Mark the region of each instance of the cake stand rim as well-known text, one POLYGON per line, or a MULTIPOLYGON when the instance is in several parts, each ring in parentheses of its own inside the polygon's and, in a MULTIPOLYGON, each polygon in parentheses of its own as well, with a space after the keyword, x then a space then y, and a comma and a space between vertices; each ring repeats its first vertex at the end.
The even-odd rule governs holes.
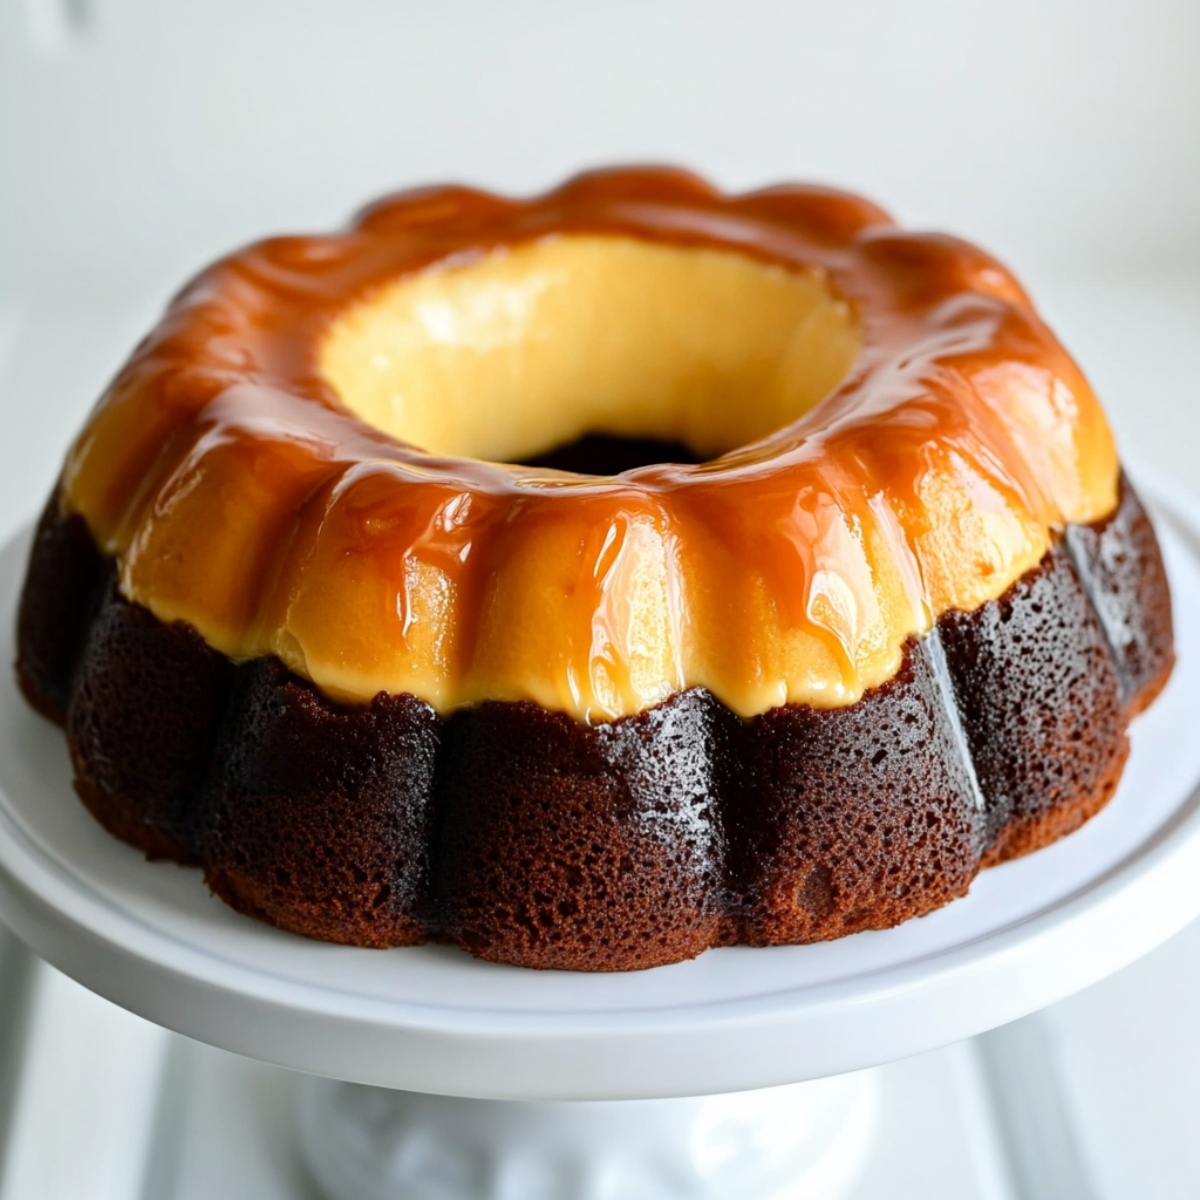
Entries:
MULTIPOLYGON (((1168 820, 1113 867, 1023 922, 865 976, 808 988, 660 1009, 554 1013, 460 1008, 366 997, 246 968, 155 929, 67 872, 27 836, 0 793, 0 915, 35 951, 86 986, 157 1023, 236 1052, 312 1073, 416 1091, 510 1099, 628 1099, 702 1094, 776 1085, 873 1066, 991 1028, 1059 1000, 1151 951, 1200 913, 1200 780, 1168 820)), ((1181 488, 1160 484, 1144 489, 1159 518, 1168 522, 1200 564, 1200 506, 1181 488)), ((31 532, 27 528, 0 550, 0 563, 23 554, 31 532)))

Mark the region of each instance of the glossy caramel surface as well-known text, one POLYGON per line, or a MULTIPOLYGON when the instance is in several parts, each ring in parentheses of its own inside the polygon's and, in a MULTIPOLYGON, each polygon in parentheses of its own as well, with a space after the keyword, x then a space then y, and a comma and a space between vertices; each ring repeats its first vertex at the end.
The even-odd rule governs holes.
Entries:
MULTIPOLYGON (((63 501, 120 562, 121 590, 165 620, 187 620, 216 648, 238 659, 272 653, 337 699, 364 701, 379 691, 415 693, 443 712, 488 699, 530 699, 590 723, 641 710, 684 688, 703 684, 742 716, 785 703, 844 706, 897 671, 904 641, 949 609, 972 610, 1040 561, 1056 528, 1102 518, 1115 507, 1118 464, 1110 431, 1092 391, 1009 273, 981 250, 946 236, 905 233, 869 202, 819 188, 787 187, 730 197, 679 171, 619 170, 588 174, 538 199, 515 201, 455 187, 405 193, 370 208, 347 233, 268 240, 219 262, 186 287, 108 390, 72 450, 63 475, 63 501), (640 262, 637 245, 705 256, 745 284, 748 304, 763 291, 727 259, 753 260, 789 304, 786 272, 813 302, 801 315, 826 323, 803 352, 853 345, 824 400, 797 374, 782 403, 787 423, 703 465, 653 466, 599 479, 456 456, 453 427, 436 455, 400 439, 409 417, 388 417, 403 370, 369 401, 355 371, 353 328, 435 274, 458 272, 469 304, 471 272, 535 258, 549 271, 586 260, 603 274, 605 245, 640 262)), ((503 415, 542 387, 532 438, 558 435, 551 372, 536 365, 488 410, 503 415)), ((713 410, 763 411, 760 388, 738 393, 736 372, 693 394, 713 410)), ((631 390, 611 428, 578 430, 624 433, 652 403, 631 390)), ((664 405, 647 433, 689 440, 676 408, 664 405)), ((712 452, 743 428, 714 419, 712 452)), ((531 455, 549 448, 526 438, 504 448, 531 455)), ((426 392, 422 413, 437 403, 441 376, 426 392)), ((566 317, 554 327, 559 344, 573 328, 566 317)), ((588 420, 604 425, 602 395, 588 420)))

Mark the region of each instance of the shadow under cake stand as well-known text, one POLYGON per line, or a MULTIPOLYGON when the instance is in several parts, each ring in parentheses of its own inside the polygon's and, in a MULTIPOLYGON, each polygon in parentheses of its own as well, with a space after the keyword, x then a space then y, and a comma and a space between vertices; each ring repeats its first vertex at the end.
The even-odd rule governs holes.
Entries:
MULTIPOLYGON (((1123 967, 1200 915, 1200 509, 1183 495, 1150 493, 1173 590, 1179 665, 1161 699, 1133 726, 1130 762, 1115 800, 1078 833, 1032 856, 982 873, 967 898, 897 928, 810 946, 715 949, 690 962, 627 974, 538 972, 480 962, 453 948, 430 946, 382 952, 306 941, 239 916, 208 895, 198 872, 144 859, 100 829, 73 795, 62 733, 26 707, 7 668, 0 672, 0 919, 49 962, 100 994, 147 1019, 224 1049, 311 1074, 299 1115, 304 1152, 320 1185, 334 1200, 768 1200, 830 1200, 848 1193, 870 1153, 876 1105, 874 1066, 980 1033, 1049 1005, 1123 967)), ((0 661, 13 661, 13 615, 30 539, 27 532, 0 551, 0 661)))

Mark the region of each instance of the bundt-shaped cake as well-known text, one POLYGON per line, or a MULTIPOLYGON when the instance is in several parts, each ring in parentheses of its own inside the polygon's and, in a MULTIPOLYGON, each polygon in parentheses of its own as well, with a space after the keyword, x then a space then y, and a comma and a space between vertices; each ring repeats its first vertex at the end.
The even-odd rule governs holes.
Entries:
POLYGON ((385 199, 336 236, 270 239, 219 262, 188 285, 111 385, 75 444, 37 531, 19 614, 19 680, 31 704, 66 727, 79 795, 106 829, 152 856, 199 864, 212 891, 240 911, 312 937, 384 948, 439 939, 504 963, 591 970, 636 969, 686 958, 714 945, 798 943, 890 926, 962 896, 981 867, 1033 850, 1079 826, 1113 795, 1127 753, 1126 725, 1162 688, 1173 662, 1169 593, 1154 531, 1118 463, 1110 430, 1090 388, 1006 269, 969 243, 899 230, 881 209, 845 193, 793 185, 729 197, 684 172, 637 169, 591 173, 531 201, 442 186, 385 199))

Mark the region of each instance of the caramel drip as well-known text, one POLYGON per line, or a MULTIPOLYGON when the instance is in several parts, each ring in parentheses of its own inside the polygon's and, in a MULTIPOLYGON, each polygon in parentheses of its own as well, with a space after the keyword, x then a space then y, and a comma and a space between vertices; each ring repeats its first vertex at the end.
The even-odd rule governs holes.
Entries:
POLYGON ((107 391, 72 450, 63 475, 64 502, 119 561, 121 590, 165 620, 189 621, 213 647, 237 659, 272 653, 337 699, 364 701, 380 691, 415 693, 443 712, 489 699, 528 699, 591 723, 642 710, 681 688, 704 685, 744 717, 783 703, 848 705, 899 668, 904 641, 949 609, 974 610, 1040 561, 1056 529, 1105 517, 1116 506, 1118 467, 1112 435, 1091 389, 1007 270, 976 247, 949 237, 902 232, 873 204, 827 189, 787 186, 730 198, 692 176, 668 170, 616 170, 587 174, 540 198, 516 201, 457 187, 404 193, 373 206, 341 235, 268 239, 215 264, 183 290, 107 391), (451 270, 548 238, 609 238, 735 254, 816 279, 854 315, 859 343, 850 374, 824 399, 769 435, 700 465, 660 465, 601 479, 425 452, 354 416, 321 370, 321 347, 349 310, 425 269, 451 270))

